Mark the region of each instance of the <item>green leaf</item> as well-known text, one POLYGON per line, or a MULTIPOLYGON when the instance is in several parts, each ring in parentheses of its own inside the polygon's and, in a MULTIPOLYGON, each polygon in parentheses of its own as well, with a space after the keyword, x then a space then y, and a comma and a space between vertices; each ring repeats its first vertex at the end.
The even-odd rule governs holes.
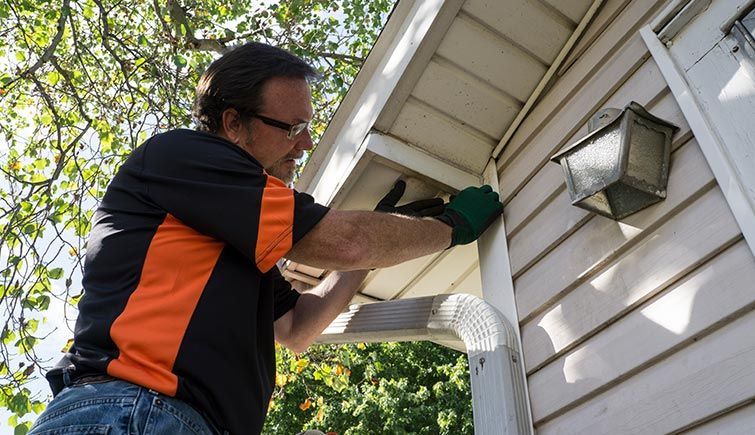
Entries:
POLYGON ((16 346, 20 354, 26 354, 32 350, 38 340, 36 337, 30 336, 27 335, 17 342, 16 346))
POLYGON ((25 422, 16 426, 14 430, 14 435, 25 435, 29 432, 31 423, 27 422, 25 422))
POLYGON ((44 295, 37 298, 37 309, 41 311, 44 311, 48 309, 51 300, 49 296, 44 295))
POLYGON ((59 82, 61 77, 59 73, 57 71, 53 71, 49 73, 48 74, 47 79, 52 86, 56 86, 59 82))
MULTIPOLYGON (((36 299, 31 297, 27 297, 22 300, 22 307, 25 309, 33 310, 36 306, 36 299)), ((20 345, 20 340, 19 343, 20 345)))
POLYGON ((57 267, 58 268, 49 269, 48 272, 48 276, 52 279, 59 279, 63 277, 63 272, 64 274, 63 268, 57 267))
POLYGON ((39 322, 37 319, 32 319, 27 322, 27 330, 31 332, 32 333, 36 332, 39 322))
POLYGON ((187 65, 187 61, 185 57, 182 56, 177 54, 173 57, 173 61, 176 66, 176 67, 181 68, 185 67, 187 65))
POLYGON ((40 401, 36 401, 32 403, 32 409, 35 414, 41 414, 47 406, 42 402, 40 401))
POLYGON ((30 412, 31 410, 31 404, 28 395, 24 390, 14 395, 8 403, 8 409, 12 412, 21 417, 30 412))
POLYGON ((6 327, 6 329, 5 327, 0 335, 0 338, 4 344, 8 344, 13 341, 16 340, 16 336, 15 332, 11 330, 6 327))

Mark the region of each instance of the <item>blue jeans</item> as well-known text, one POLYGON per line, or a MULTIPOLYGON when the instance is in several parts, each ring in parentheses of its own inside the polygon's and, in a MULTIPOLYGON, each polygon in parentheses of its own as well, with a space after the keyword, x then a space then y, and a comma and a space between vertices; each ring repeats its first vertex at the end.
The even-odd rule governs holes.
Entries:
POLYGON ((107 434, 111 435, 124 434, 170 434, 213 435, 218 433, 205 418, 189 405, 182 401, 124 381, 110 380, 66 387, 54 398, 32 427, 28 435, 79 434, 107 434))

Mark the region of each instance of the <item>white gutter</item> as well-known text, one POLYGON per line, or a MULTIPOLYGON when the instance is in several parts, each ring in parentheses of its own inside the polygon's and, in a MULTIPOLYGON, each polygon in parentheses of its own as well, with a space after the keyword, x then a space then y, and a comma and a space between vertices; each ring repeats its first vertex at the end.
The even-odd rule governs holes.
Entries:
POLYGON ((532 93, 523 107, 517 115, 492 153, 492 158, 497 159, 503 149, 509 141, 521 123, 537 101, 552 77, 560 67, 573 47, 579 39, 602 4, 605 0, 594 0, 592 4, 551 65, 532 93))
POLYGON ((461 350, 466 350, 469 360, 475 433, 481 435, 533 434, 523 381, 524 377, 516 332, 500 313, 484 300, 468 294, 445 294, 441 295, 351 306, 348 311, 338 316, 318 339, 317 343, 341 343, 430 340, 461 350))

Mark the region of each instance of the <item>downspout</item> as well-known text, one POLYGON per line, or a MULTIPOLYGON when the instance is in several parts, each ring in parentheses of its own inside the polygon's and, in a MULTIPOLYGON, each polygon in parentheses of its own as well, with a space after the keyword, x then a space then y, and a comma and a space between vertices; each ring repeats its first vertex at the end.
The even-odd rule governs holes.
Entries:
POLYGON ((528 99, 523 107, 517 115, 492 153, 492 158, 497 160, 502 150, 509 141, 521 123, 537 101, 547 85, 553 76, 560 67, 573 47, 585 31, 588 25, 605 0, 594 0, 592 4, 553 62, 528 99))
POLYGON ((341 343, 430 340, 467 352, 469 361, 475 433, 479 435, 528 434, 532 433, 519 349, 515 331, 500 313, 483 299, 467 294, 443 294, 439 295, 351 306, 348 311, 338 316, 318 339, 317 343, 341 343))

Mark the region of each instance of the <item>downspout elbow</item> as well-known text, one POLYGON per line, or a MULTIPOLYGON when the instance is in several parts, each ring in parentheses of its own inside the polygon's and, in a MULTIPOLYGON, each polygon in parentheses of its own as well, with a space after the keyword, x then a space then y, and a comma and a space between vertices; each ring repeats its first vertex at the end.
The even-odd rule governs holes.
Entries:
POLYGON ((429 340, 467 352, 469 361, 475 430, 475 434, 532 434, 532 426, 528 411, 523 369, 515 330, 494 307, 478 297, 466 294, 447 294, 351 306, 348 311, 338 316, 316 341, 321 343, 377 342, 429 340))

